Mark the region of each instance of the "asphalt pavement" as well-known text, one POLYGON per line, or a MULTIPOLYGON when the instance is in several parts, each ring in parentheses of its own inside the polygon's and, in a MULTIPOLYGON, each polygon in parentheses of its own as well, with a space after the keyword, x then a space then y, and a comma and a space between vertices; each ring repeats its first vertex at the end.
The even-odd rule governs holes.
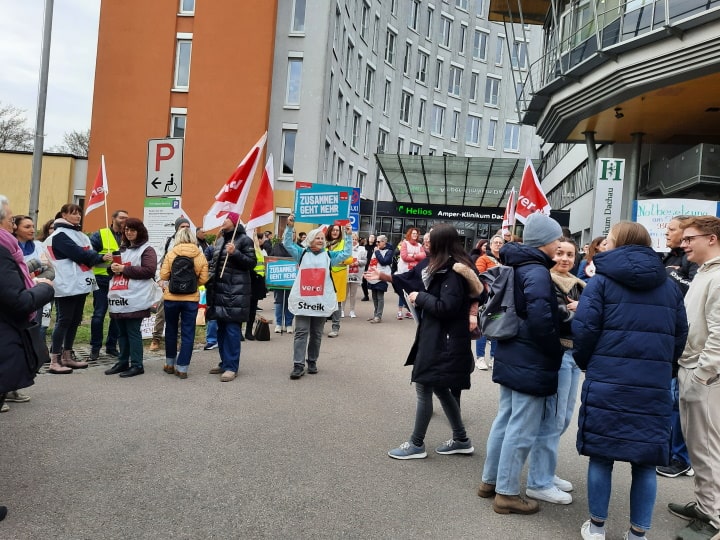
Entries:
MULTIPOLYGON (((372 303, 357 301, 357 319, 343 318, 339 338, 327 338, 331 323, 326 324, 317 374, 290 381, 292 335, 272 333, 270 342, 243 342, 239 378, 226 384, 207 371, 218 362, 218 351, 204 351, 198 342, 186 381, 162 372, 164 354, 146 352, 144 375, 127 379, 103 375, 110 359, 66 376, 41 373, 26 393, 32 396, 31 403, 10 404, 12 410, 0 416, 0 503, 9 506, 9 515, 0 525, 0 539, 160 539, 293 538, 409 539, 420 538, 526 539, 580 539, 580 525, 587 519, 586 458, 576 454, 574 424, 561 439, 558 475, 574 483, 573 503, 564 507, 541 502, 541 512, 531 516, 494 514, 490 501, 476 497, 484 460, 486 439, 496 412, 498 390, 491 380, 491 372, 474 372, 472 389, 463 393, 461 410, 476 450, 472 456, 434 454, 433 449, 452 435, 438 402, 426 439, 428 459, 399 461, 387 458, 387 451, 408 439, 414 419, 415 393, 410 383, 410 368, 403 366, 416 329, 413 320, 395 321, 395 295, 387 294, 384 322, 368 324, 372 303)), ((650 539, 669 539, 687 523, 667 513, 667 503, 692 501, 692 478, 658 479, 658 493, 650 539)), ((621 539, 629 521, 630 465, 619 462, 615 468, 607 540, 621 539)), ((272 318, 272 298, 261 301, 261 315, 272 318)))

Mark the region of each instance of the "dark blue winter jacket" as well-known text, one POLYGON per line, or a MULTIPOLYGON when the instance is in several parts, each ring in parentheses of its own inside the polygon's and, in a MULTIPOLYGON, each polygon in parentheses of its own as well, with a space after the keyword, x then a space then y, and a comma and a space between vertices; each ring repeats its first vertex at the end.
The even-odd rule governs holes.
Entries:
POLYGON ((626 245, 594 256, 596 275, 589 282, 582 295, 572 324, 576 364, 587 373, 582 388, 577 447, 580 454, 655 466, 668 464, 669 453, 672 400, 669 392, 673 366, 684 349, 688 328, 682 293, 668 276, 657 254, 649 247, 626 245))
POLYGON ((493 381, 518 392, 538 396, 549 396, 557 393, 558 375, 563 353, 558 334, 559 325, 558 306, 549 270, 555 263, 551 258, 536 248, 516 243, 507 243, 500 249, 500 259, 503 264, 514 267, 515 280, 514 285, 516 310, 521 319, 520 327, 517 336, 511 339, 498 341, 493 372, 493 381))

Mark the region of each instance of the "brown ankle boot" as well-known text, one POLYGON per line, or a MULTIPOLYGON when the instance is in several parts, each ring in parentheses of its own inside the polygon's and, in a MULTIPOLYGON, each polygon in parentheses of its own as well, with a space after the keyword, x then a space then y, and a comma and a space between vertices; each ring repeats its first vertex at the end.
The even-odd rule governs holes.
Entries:
POLYGON ((507 495, 496 494, 493 504, 493 510, 499 514, 508 514, 512 513, 525 515, 529 514, 533 514, 539 511, 539 505, 536 501, 523 499, 518 495, 509 496, 507 495))
POLYGON ((62 364, 67 367, 75 369, 83 369, 88 367, 88 363, 86 362, 77 361, 72 350, 67 350, 62 352, 61 360, 62 364))
POLYGON ((482 481, 478 488, 477 493, 478 496, 484 498, 489 498, 495 496, 495 485, 486 483, 482 481))
POLYGON ((63 366, 60 360, 60 354, 50 354, 50 364, 48 372, 54 374, 67 374, 72 373, 73 370, 71 368, 63 366))

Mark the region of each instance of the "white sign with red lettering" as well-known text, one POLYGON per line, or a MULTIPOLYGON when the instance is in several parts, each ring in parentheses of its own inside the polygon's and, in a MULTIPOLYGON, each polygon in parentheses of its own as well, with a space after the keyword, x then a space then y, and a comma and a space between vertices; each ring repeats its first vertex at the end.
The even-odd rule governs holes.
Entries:
POLYGON ((163 139, 150 139, 148 143, 147 173, 146 180, 146 197, 176 197, 182 194, 183 146, 185 140, 181 138, 167 138, 163 139))

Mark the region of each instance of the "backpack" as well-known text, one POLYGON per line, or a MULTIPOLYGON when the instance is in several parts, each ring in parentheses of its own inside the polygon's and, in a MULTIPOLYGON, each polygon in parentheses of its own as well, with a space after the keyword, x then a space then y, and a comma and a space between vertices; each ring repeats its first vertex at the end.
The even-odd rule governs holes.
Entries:
POLYGON ((479 317, 479 325, 482 335, 492 340, 503 340, 515 337, 519 329, 520 319, 516 312, 514 290, 514 269, 509 266, 495 266, 480 274, 480 278, 488 290, 488 298, 481 310, 479 317))
POLYGON ((194 259, 187 256, 177 255, 173 261, 171 266, 169 283, 168 285, 170 293, 183 295, 198 292, 198 280, 195 269, 194 259))

